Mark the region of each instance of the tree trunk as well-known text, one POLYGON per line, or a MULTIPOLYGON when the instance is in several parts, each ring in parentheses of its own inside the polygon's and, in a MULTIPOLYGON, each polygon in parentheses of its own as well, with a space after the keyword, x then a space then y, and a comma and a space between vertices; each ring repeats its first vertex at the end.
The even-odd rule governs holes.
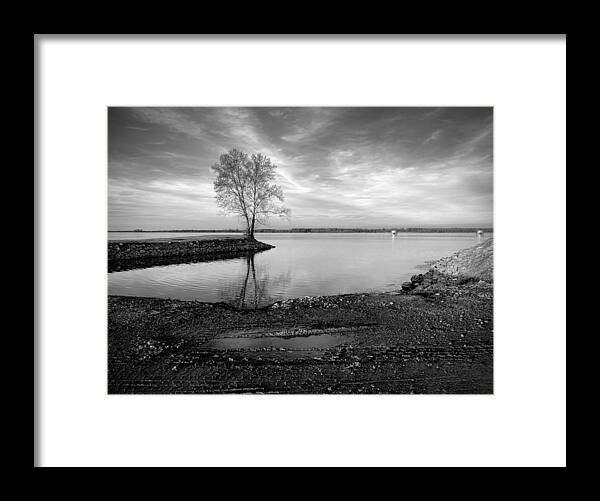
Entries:
POLYGON ((255 219, 255 217, 253 214, 252 219, 249 232, 249 238, 253 240, 254 238, 255 219))
POLYGON ((246 225, 246 238, 250 239, 253 238, 252 234, 251 225, 250 221, 247 215, 245 215, 246 225))

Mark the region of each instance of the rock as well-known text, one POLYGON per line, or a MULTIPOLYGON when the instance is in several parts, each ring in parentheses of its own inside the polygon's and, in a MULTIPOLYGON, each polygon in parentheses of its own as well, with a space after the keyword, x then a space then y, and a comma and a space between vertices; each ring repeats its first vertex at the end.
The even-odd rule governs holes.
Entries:
POLYGON ((404 282, 401 286, 403 291, 409 291, 415 288, 415 284, 413 282, 409 281, 408 282, 404 282))
POLYGON ((423 274, 419 274, 412 276, 410 280, 412 281, 411 282, 418 285, 422 283, 423 282, 425 278, 423 274))

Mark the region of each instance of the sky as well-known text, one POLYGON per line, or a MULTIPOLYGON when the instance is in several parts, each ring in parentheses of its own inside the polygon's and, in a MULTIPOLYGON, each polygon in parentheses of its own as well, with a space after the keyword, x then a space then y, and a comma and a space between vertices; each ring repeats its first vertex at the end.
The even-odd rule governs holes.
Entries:
POLYGON ((109 107, 108 113, 108 230, 213 229, 243 228, 242 221, 221 211, 216 204, 213 184, 215 175, 211 168, 223 153, 235 147, 249 153, 264 153, 277 165, 277 182, 284 191, 285 203, 291 210, 290 218, 273 218, 265 226, 271 228, 367 228, 475 226, 493 226, 493 109, 489 107, 447 108, 332 107, 206 108, 109 107))

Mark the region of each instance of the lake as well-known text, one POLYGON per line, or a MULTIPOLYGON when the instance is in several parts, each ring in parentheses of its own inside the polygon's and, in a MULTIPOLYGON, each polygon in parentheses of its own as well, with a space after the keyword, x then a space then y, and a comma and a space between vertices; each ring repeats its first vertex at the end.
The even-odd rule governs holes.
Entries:
MULTIPOLYGON (((109 273, 108 278, 108 294, 168 298, 209 302, 225 302, 242 307, 261 307, 283 299, 298 297, 342 294, 346 293, 396 290, 413 275, 422 271, 425 263, 451 254, 461 249, 473 246, 490 236, 479 237, 471 233, 403 233, 393 236, 389 233, 257 233, 257 239, 276 247, 248 257, 218 261, 171 265, 109 273)), ((129 233, 109 233, 109 239, 158 238, 202 236, 217 238, 227 234, 208 233, 129 233)))

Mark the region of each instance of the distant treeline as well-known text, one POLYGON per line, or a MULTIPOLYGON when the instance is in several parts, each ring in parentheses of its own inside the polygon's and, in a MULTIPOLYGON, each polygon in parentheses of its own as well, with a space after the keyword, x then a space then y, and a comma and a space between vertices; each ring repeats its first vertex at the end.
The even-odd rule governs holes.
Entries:
MULTIPOLYGON (((270 228, 260 229, 256 229, 254 233, 388 233, 395 229, 399 233, 467 233, 476 232, 480 230, 489 233, 493 232, 493 228, 479 227, 471 227, 467 228, 463 227, 425 228, 417 227, 405 227, 403 228, 371 228, 367 229, 363 228, 302 228, 280 229, 270 228)), ((133 232, 156 233, 160 232, 175 233, 188 233, 192 232, 205 233, 244 233, 244 230, 234 229, 223 229, 215 230, 197 229, 175 230, 146 230, 137 229, 133 230, 109 230, 109 232, 133 232)))

